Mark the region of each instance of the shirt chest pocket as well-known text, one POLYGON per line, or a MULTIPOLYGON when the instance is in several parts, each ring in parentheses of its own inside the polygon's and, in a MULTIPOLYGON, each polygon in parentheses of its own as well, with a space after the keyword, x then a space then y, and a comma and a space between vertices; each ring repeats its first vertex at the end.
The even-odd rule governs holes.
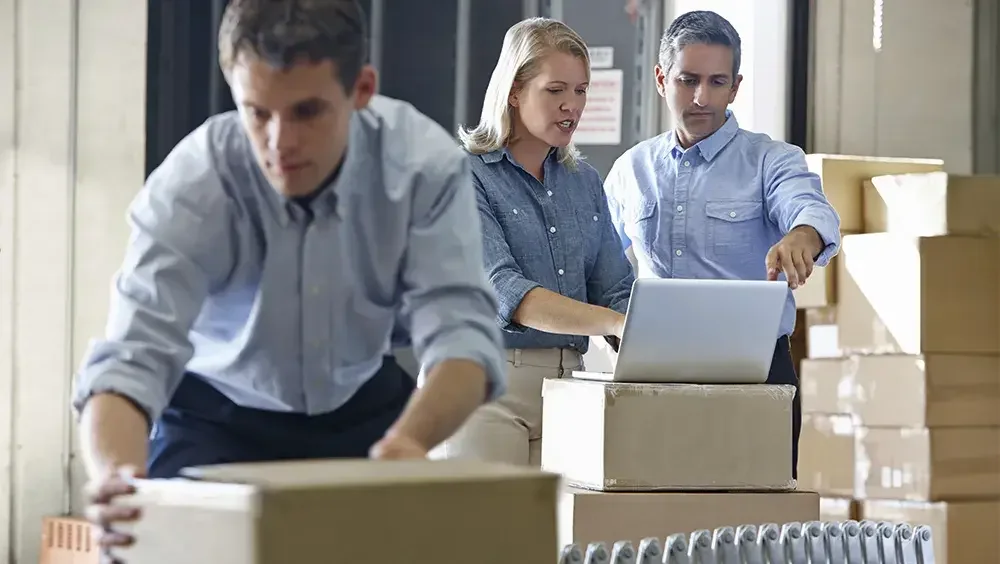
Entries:
POLYGON ((706 203, 706 224, 707 250, 709 254, 720 257, 751 254, 759 249, 764 227, 763 216, 763 203, 759 201, 747 201, 728 200, 724 201, 710 201, 706 203))

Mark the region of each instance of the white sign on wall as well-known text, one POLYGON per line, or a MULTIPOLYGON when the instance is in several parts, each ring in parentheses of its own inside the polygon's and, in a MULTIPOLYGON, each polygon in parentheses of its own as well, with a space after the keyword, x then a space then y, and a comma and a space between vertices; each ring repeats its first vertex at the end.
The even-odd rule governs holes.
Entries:
POLYGON ((591 47, 587 50, 590 58, 591 69, 609 69, 613 67, 614 52, 614 48, 609 46, 601 46, 597 47, 591 47))
POLYGON ((587 104, 573 138, 574 143, 578 145, 603 145, 616 146, 621 144, 622 134, 623 90, 623 71, 619 69, 593 70, 587 98, 587 104))

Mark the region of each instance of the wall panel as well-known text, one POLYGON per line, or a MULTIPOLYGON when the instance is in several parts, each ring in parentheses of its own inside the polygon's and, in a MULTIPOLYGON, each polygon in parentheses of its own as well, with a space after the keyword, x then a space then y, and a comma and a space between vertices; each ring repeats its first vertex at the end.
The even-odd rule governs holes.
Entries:
POLYGON ((72 460, 74 430, 69 404, 73 375, 87 339, 101 332, 106 314, 109 281, 120 260, 127 236, 124 226, 125 206, 143 181, 145 95, 145 3, 123 0, 0 0, 0 561, 30 564, 38 562, 41 517, 81 509, 76 500, 84 480, 72 460))

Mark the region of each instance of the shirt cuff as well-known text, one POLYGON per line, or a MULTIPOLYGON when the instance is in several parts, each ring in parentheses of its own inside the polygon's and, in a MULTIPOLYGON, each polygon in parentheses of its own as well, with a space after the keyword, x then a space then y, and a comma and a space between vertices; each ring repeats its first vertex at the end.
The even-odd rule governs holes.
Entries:
POLYGON ((452 341, 445 347, 436 347, 427 351, 421 360, 422 370, 425 374, 430 372, 437 364, 449 360, 467 360, 479 364, 484 370, 486 376, 487 384, 485 403, 491 402, 502 396, 507 390, 506 359, 502 348, 498 347, 487 335, 465 333, 462 338, 452 341))
POLYGON ((824 247, 814 261, 815 266, 824 267, 828 265, 830 260, 836 255, 839 248, 840 233, 838 229, 829 227, 825 221, 807 212, 801 212, 792 225, 792 229, 802 226, 809 226, 816 230, 824 247))
POLYGON ((497 318, 499 326, 503 331, 513 333, 523 333, 528 329, 513 321, 513 315, 527 293, 537 287, 542 287, 539 283, 531 281, 521 276, 518 276, 494 288, 498 301, 498 311, 497 318))
POLYGON ((109 394, 116 395, 125 399, 140 411, 150 423, 156 421, 169 401, 164 394, 157 393, 133 378, 116 373, 105 372, 96 376, 80 376, 81 383, 74 392, 72 406, 78 417, 87 403, 93 396, 101 394, 109 394))

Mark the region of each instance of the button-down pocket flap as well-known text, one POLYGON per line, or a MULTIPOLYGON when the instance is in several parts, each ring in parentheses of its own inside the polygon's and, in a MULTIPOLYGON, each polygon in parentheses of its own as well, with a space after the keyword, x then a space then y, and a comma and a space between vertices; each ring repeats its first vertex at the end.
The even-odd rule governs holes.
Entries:
POLYGON ((758 201, 715 201, 706 203, 706 215, 711 218, 717 219, 729 222, 739 222, 758 219, 762 216, 762 202, 758 201))
POLYGON ((656 212, 657 204, 656 200, 648 200, 644 199, 639 201, 635 209, 635 222, 639 222, 650 218, 654 216, 656 212))

